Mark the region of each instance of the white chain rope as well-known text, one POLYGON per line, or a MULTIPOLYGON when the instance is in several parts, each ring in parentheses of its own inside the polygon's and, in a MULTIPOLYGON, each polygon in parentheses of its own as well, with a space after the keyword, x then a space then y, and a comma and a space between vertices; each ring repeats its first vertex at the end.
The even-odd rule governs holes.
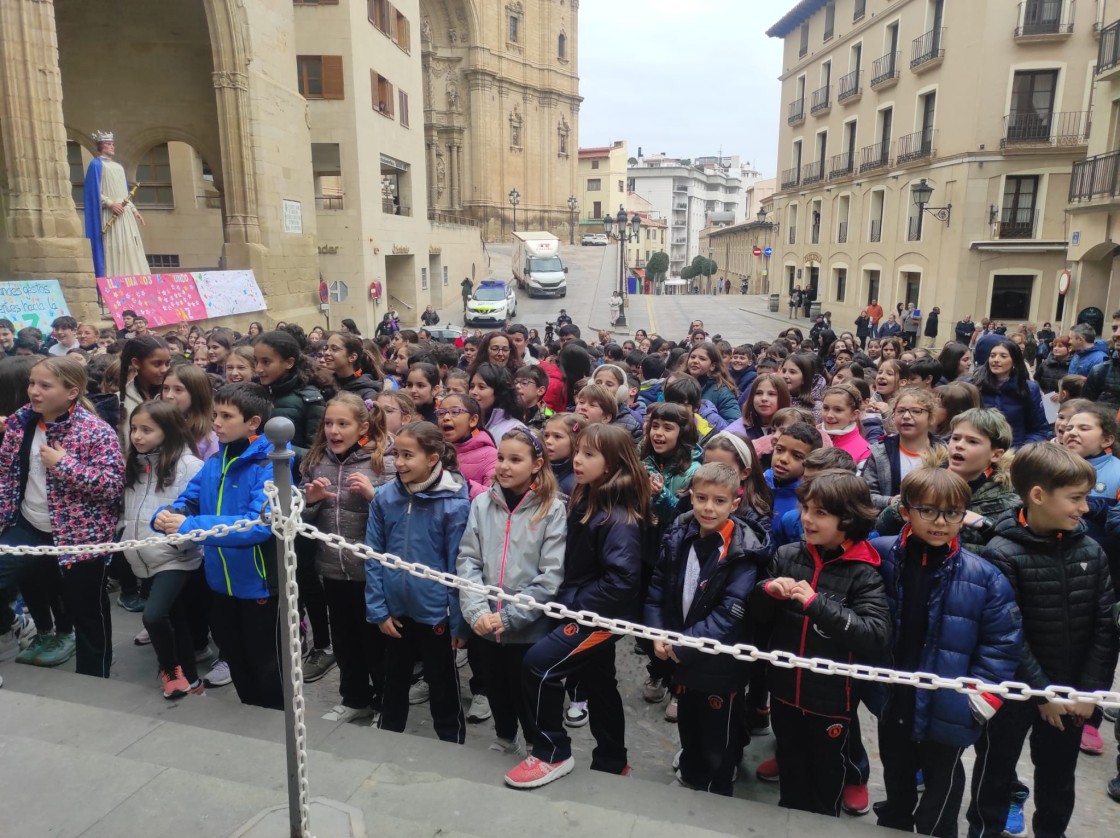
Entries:
POLYGON ((301 835, 310 835, 307 750, 300 628, 300 613, 298 601, 297 560, 294 543, 305 503, 302 495, 296 488, 292 489, 291 514, 285 518, 282 514, 277 487, 269 480, 265 490, 270 506, 269 516, 273 533, 282 545, 282 558, 286 566, 287 584, 284 593, 285 618, 287 625, 288 651, 291 661, 291 678, 297 762, 297 774, 301 835))
MULTIPOLYGON (((1120 692, 1106 690, 1087 692, 1066 686, 1051 686, 1041 689, 1013 681, 991 684, 972 678, 945 678, 932 673, 900 671, 880 666, 843 663, 821 658, 804 658, 785 651, 765 651, 749 644, 728 645, 712 639, 696 638, 620 619, 604 618, 592 611, 573 611, 555 602, 541 603, 524 594, 509 594, 494 586, 480 585, 418 563, 411 563, 390 554, 381 554, 364 544, 351 542, 337 535, 323 533, 302 521, 295 511, 303 505, 302 497, 296 502, 297 490, 293 489, 293 513, 288 521, 282 521, 275 487, 269 482, 265 491, 272 509, 270 524, 284 532, 290 525, 299 534, 391 568, 450 587, 483 595, 490 600, 507 602, 518 607, 540 611, 550 618, 571 620, 585 626, 645 639, 667 642, 709 654, 727 654, 741 661, 764 661, 782 668, 801 668, 817 674, 847 676, 858 680, 901 685, 930 690, 950 689, 960 693, 989 693, 1011 700, 1047 699, 1063 703, 1083 702, 1097 705, 1120 707, 1120 692)), ((261 520, 245 520, 183 534, 114 543, 57 547, 0 546, 0 554, 46 555, 110 553, 125 549, 219 538, 231 532, 243 532, 259 524, 261 520)), ((285 544, 286 561, 294 562, 294 551, 285 544)))

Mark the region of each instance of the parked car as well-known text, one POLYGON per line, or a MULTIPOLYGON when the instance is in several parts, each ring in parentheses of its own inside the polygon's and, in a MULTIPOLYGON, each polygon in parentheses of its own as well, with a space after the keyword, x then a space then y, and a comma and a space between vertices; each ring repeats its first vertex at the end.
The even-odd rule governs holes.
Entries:
POLYGON ((516 315, 517 300, 513 282, 500 280, 483 280, 475 290, 468 302, 464 319, 467 326, 491 325, 503 326, 516 315))
POLYGON ((609 244, 609 239, 605 233, 599 233, 597 234, 587 234, 582 236, 581 241, 581 246, 605 246, 609 244))
POLYGON ((596 243, 596 234, 586 234, 581 237, 581 246, 594 246, 596 243))
POLYGON ((455 327, 450 324, 445 324, 444 326, 428 327, 427 330, 431 336, 432 342, 439 343, 452 344, 462 337, 465 337, 465 333, 462 329, 455 327))

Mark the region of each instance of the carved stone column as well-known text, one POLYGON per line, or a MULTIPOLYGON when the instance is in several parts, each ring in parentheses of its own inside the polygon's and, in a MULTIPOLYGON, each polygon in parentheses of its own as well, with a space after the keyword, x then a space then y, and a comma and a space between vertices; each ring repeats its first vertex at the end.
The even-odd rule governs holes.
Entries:
POLYGON ((463 168, 462 145, 461 140, 455 147, 457 182, 460 188, 459 193, 459 198, 455 205, 455 209, 462 210, 462 196, 465 191, 465 185, 463 182, 463 168))
POLYGON ((426 143, 426 148, 427 170, 429 194, 429 208, 434 211, 438 209, 438 204, 437 159, 436 154, 438 146, 435 140, 429 137, 426 143))
POLYGON ((452 209, 457 210, 461 207, 460 198, 460 184, 461 174, 460 170, 461 162, 457 150, 457 145, 453 142, 447 145, 449 160, 450 188, 450 205, 452 209))
MULTIPOLYGON (((216 70, 213 75, 220 136, 222 140, 223 192, 225 212, 225 232, 227 244, 257 244, 261 242, 255 176, 250 138, 250 113, 248 97, 248 80, 245 74, 236 70, 216 70)), ((215 47, 215 66, 219 66, 218 43, 215 47)), ((228 63, 231 57, 223 54, 222 59, 228 63)))
POLYGON ((62 90, 53 0, 0 0, 0 140, 2 144, 4 172, 0 173, 1 204, 6 208, 0 248, 0 274, 7 278, 58 278, 62 283, 67 300, 78 318, 97 320, 98 316, 91 251, 71 195, 62 104, 62 90))

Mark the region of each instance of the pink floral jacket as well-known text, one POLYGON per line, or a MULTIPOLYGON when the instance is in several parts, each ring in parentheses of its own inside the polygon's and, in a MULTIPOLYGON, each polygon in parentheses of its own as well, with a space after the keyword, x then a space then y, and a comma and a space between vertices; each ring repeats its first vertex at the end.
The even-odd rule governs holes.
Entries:
MULTIPOLYGON (((45 428, 48 444, 60 446, 66 453, 53 468, 47 470, 47 499, 55 545, 70 545, 112 542, 118 521, 123 493, 124 465, 117 433, 95 414, 76 404, 71 412, 45 428)), ((34 423, 40 419, 28 404, 7 418, 0 452, 0 533, 18 520, 26 478, 21 472, 20 452, 26 433, 34 433, 34 423)), ((59 556, 59 563, 64 566, 96 557, 88 553, 59 556)))

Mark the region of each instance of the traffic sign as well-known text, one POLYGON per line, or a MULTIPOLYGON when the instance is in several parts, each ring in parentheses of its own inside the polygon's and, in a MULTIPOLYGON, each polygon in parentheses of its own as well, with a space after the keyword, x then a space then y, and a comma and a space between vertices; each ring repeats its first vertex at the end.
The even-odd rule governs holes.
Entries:
POLYGON ((755 257, 762 256, 763 252, 761 248, 755 245, 752 252, 755 257))
POLYGON ((768 246, 763 250, 763 255, 768 258, 771 257, 773 252, 772 247, 768 246))

